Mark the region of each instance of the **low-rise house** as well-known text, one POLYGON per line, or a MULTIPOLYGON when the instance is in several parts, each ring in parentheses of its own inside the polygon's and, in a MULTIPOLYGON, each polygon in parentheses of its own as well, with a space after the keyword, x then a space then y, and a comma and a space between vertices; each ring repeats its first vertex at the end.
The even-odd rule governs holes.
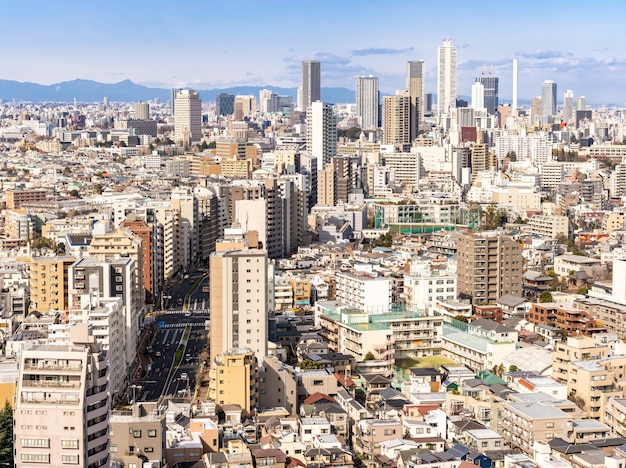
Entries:
POLYGON ((372 419, 367 419, 356 422, 353 438, 353 448, 357 455, 361 454, 369 459, 380 455, 380 443, 387 440, 397 439, 402 436, 402 424, 399 420, 393 419, 386 420, 372 419))

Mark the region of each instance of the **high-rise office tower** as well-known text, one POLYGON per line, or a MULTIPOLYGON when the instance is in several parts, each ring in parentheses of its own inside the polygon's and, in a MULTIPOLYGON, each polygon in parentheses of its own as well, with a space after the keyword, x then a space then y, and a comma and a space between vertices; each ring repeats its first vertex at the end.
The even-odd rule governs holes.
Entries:
POLYGON ((542 96, 538 96, 531 99, 530 116, 530 120, 532 125, 534 125, 538 122, 539 118, 542 114, 542 96))
POLYGON ((476 78, 476 82, 478 82, 482 84, 484 88, 484 107, 489 114, 495 114, 497 110, 499 104, 498 97, 498 92, 499 78, 494 76, 482 76, 476 78))
POLYGON ((572 120, 573 116, 573 90, 567 90, 564 94, 563 120, 568 123, 572 120))
POLYGON ((268 112, 268 102, 271 97, 272 93, 272 91, 268 89, 263 89, 259 91, 259 109, 261 113, 265 113, 268 112))
POLYGON ((337 120, 332 108, 326 103, 319 101, 314 101, 307 109, 307 149, 313 156, 317 158, 317 168, 320 172, 325 166, 336 155, 337 145, 337 120))
POLYGON ((411 144, 410 129, 411 97, 407 93, 403 94, 397 94, 393 96, 383 96, 383 114, 382 118, 383 128, 383 144, 400 145, 404 146, 403 150, 411 144))
POLYGON ((357 116, 360 120, 360 125, 363 130, 375 130, 378 128, 379 116, 379 96, 378 77, 370 76, 356 77, 356 112, 357 116))
POLYGON ((142 102, 135 103, 135 119, 138 120, 148 120, 149 118, 149 104, 146 102, 142 102))
POLYGON ((181 90, 176 93, 175 100, 175 141, 185 144, 189 144, 200 141, 202 136, 201 125, 202 127, 201 101, 198 93, 192 90, 181 90))
POLYGON ((542 117, 548 117, 556 115, 556 101, 557 85, 554 81, 550 80, 545 80, 542 84, 542 92, 541 96, 542 108, 542 117))
POLYGON ((411 98, 411 112, 410 116, 411 120, 410 129, 411 133, 410 137, 412 142, 417 136, 419 130, 419 126, 422 121, 424 110, 423 106, 424 84, 424 63, 423 59, 418 61, 408 61, 406 65, 406 88, 408 91, 411 98))
POLYGON ((268 264, 266 251, 259 248, 251 238, 254 231, 248 231, 248 240, 244 239, 243 228, 230 228, 224 230, 224 239, 216 243, 216 252, 210 256, 210 313, 211 321, 210 338, 211 348, 210 352, 211 362, 219 355, 234 348, 248 348, 253 350, 258 360, 262 361, 266 354, 268 345, 267 314, 267 304, 268 264))
POLYGON ((315 102, 321 100, 321 71, 320 62, 315 60, 302 62, 302 95, 301 102, 302 110, 305 111, 315 102))
POLYGON ((514 117, 517 111, 518 101, 518 59, 513 59, 513 84, 512 95, 513 99, 512 106, 512 113, 514 117))
POLYGON ((476 305, 493 303, 506 294, 520 296, 522 289, 521 278, 522 250, 519 244, 510 237, 500 234, 495 231, 487 231, 480 233, 472 233, 460 235, 457 242, 457 258, 458 292, 460 297, 471 299, 472 303, 476 305))
POLYGON ((228 116, 233 114, 234 110, 235 96, 231 94, 224 93, 220 93, 216 98, 216 114, 220 116, 228 116))
POLYGON ((108 376, 108 362, 105 351, 101 351, 91 332, 91 325, 79 324, 69 328, 68 342, 26 344, 21 354, 18 380, 16 386, 14 419, 15 465, 20 467, 33 466, 69 466, 97 467, 110 465, 109 427, 110 403, 108 376))
POLYGON ((472 86, 471 91, 471 107, 475 110, 484 110, 486 106, 485 105, 485 89, 483 84, 477 80, 472 86))
POLYGON ((456 46, 453 46, 450 39, 444 39, 442 44, 438 49, 438 93, 437 98, 438 106, 438 114, 439 118, 450 111, 448 110, 456 107, 456 46))
POLYGON ((586 100, 585 96, 580 96, 576 98, 576 110, 578 111, 582 111, 586 110, 586 100))

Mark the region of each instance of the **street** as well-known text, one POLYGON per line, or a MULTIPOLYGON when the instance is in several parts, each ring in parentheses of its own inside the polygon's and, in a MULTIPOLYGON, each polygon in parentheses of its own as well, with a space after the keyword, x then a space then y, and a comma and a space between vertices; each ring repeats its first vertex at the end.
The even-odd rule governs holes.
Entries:
POLYGON ((147 353, 151 362, 144 378, 133 382, 131 395, 135 401, 156 401, 163 396, 190 397, 194 392, 197 372, 203 345, 206 340, 205 322, 206 316, 193 316, 188 317, 181 313, 161 315, 155 318, 157 327, 151 346, 151 353, 147 353), (180 346, 179 361, 176 366, 176 354, 180 346), (189 329, 188 337, 184 332, 189 329))

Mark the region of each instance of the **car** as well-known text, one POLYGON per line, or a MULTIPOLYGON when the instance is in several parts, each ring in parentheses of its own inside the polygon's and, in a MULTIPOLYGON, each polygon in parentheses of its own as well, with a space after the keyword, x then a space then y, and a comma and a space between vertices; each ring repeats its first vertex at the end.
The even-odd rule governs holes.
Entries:
POLYGON ((159 351, 158 351, 153 355, 157 358, 160 358, 162 355, 163 354, 159 351))
POLYGON ((188 374, 186 373, 182 373, 180 377, 181 380, 187 380, 188 378, 188 374))
POLYGON ((170 343, 166 343, 164 347, 165 347, 166 350, 169 350, 171 347, 170 343))
POLYGON ((154 352, 152 351, 154 351, 152 346, 147 346, 146 348, 146 352, 150 354, 154 352))
POLYGON ((189 362, 191 359, 191 353, 190 355, 189 353, 185 355, 185 361, 189 362))
POLYGON ((182 298, 178 298, 177 303, 178 307, 179 306, 183 305, 183 300, 182 298))
POLYGON ((184 315, 186 316, 184 317, 190 317, 192 314, 191 310, 187 310, 184 315))

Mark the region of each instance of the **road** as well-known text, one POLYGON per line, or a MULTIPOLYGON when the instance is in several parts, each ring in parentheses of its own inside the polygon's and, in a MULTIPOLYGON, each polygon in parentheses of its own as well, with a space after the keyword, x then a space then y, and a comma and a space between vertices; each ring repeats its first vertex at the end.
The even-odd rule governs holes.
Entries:
POLYGON ((204 309, 208 308, 208 293, 202 293, 202 285, 208 284, 208 276, 204 277, 205 272, 201 270, 197 270, 190 273, 187 278, 183 278, 179 283, 172 286, 171 287, 168 294, 172 297, 167 300, 165 305, 165 309, 182 308, 183 303, 187 295, 195 283, 202 279, 202 283, 194 292, 190 298, 190 302, 194 309, 204 309), (203 300, 206 307, 201 307, 203 304, 203 300))
POLYGON ((182 312, 156 316, 157 329, 152 343, 151 366, 143 380, 133 382, 132 390, 135 401, 156 401, 162 396, 188 396, 194 393, 197 369, 199 369, 199 360, 206 334, 204 327, 206 316, 187 316, 182 312), (190 331, 183 356, 178 367, 174 367, 176 350, 184 340, 184 333, 187 326, 190 326, 190 331), (188 375, 186 379, 182 378, 184 374, 188 375))

